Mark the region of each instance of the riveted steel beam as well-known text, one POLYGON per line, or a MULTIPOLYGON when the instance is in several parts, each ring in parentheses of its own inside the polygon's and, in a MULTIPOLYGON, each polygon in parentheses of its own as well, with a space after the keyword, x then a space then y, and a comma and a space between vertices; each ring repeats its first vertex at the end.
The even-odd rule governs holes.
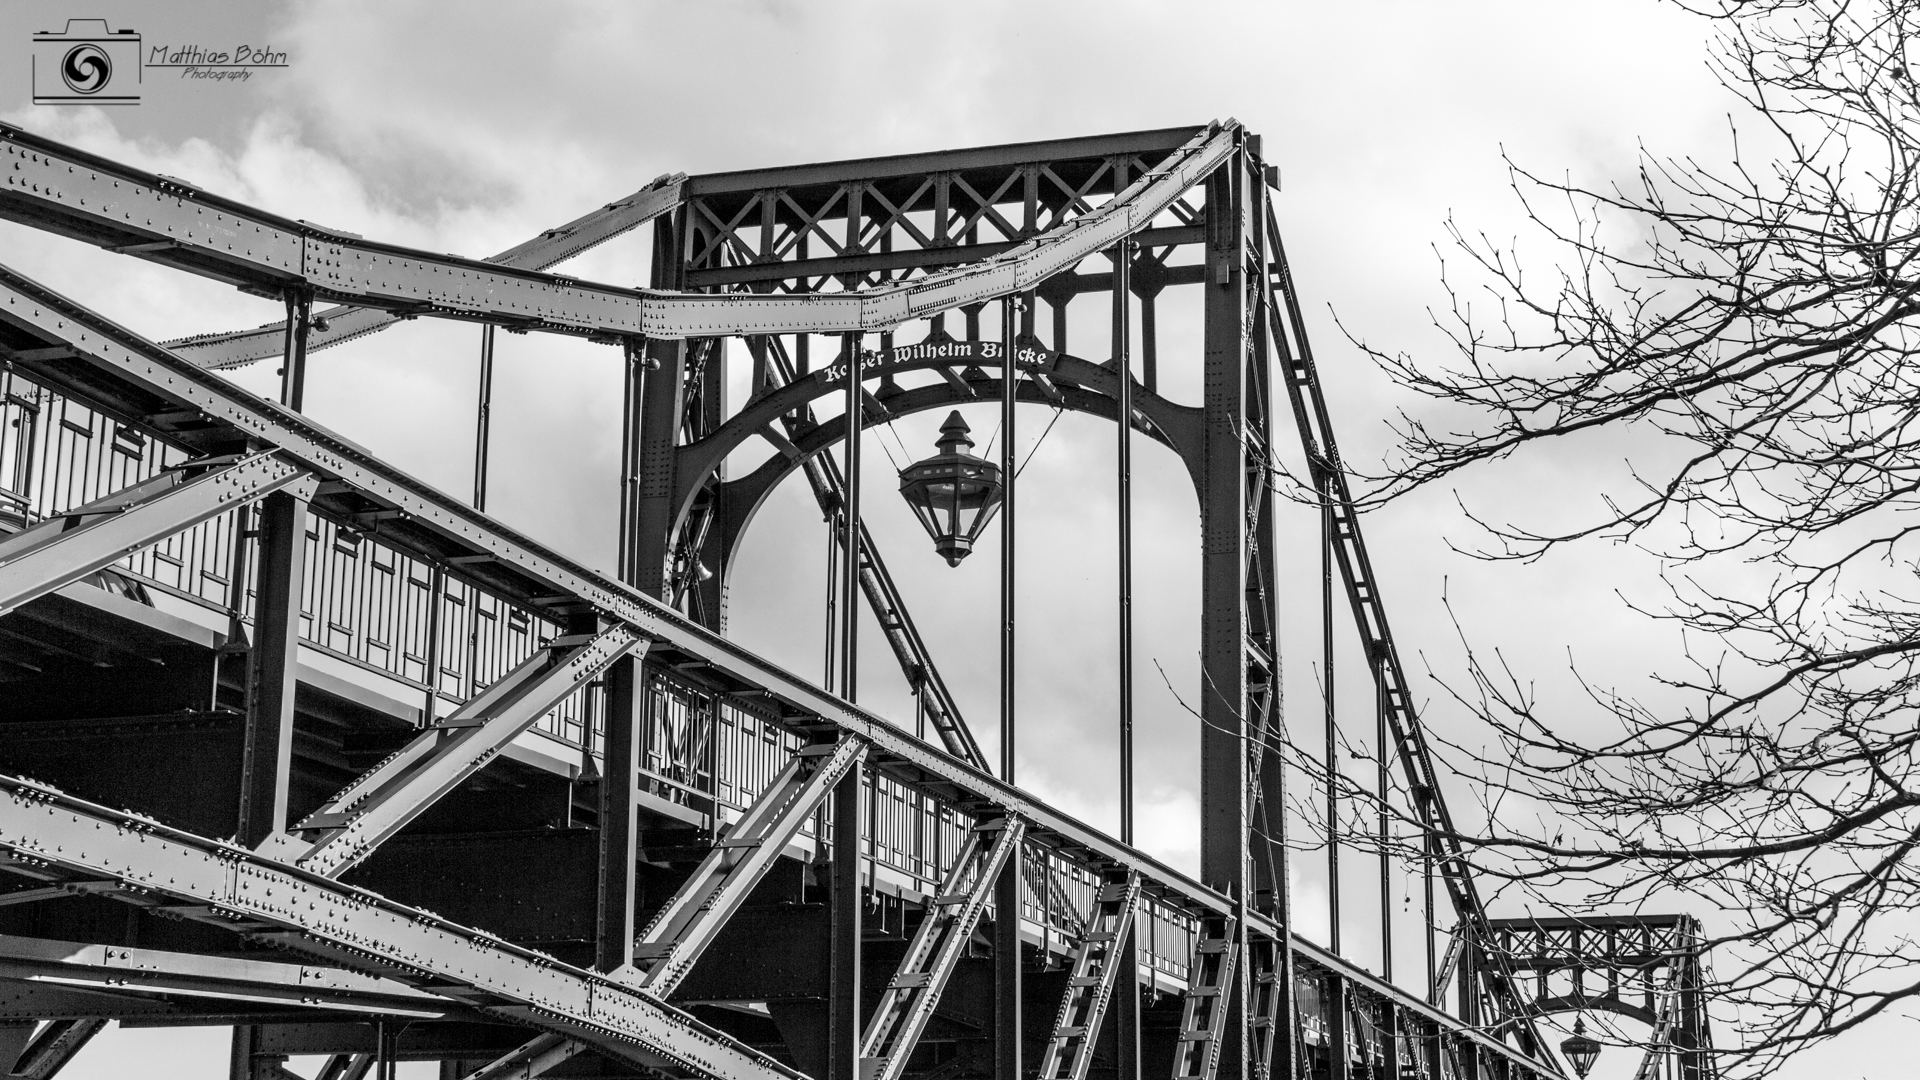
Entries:
POLYGON ((607 667, 639 644, 640 638, 628 627, 618 626, 590 638, 560 638, 346 788, 290 830, 312 836, 303 840, 284 833, 267 839, 258 850, 325 876, 337 876, 365 859, 381 843, 494 758, 511 741, 607 667))
POLYGON ((1240 125, 1212 123, 1114 199, 991 258, 901 284, 853 292, 783 295, 678 293, 615 287, 375 242, 270 214, 47 140, 15 127, 0 124, 0 160, 8 164, 0 190, 0 216, 250 288, 275 292, 300 284, 324 298, 405 313, 427 313, 558 332, 671 339, 736 334, 856 332, 888 328, 901 322, 1026 290, 1141 228, 1235 152, 1240 125))
POLYGON ((466 1075, 463 1080, 532 1080, 545 1075, 554 1068, 576 1056, 586 1048, 585 1043, 553 1033, 543 1033, 525 1044, 466 1075))
POLYGON ((108 1022, 92 1017, 50 1021, 20 1055, 9 1074, 16 1080, 48 1080, 60 1071, 108 1022))
POLYGON ((100 570, 171 535, 303 480, 311 487, 306 469, 278 455, 262 453, 237 461, 203 462, 172 470, 42 522, 0 541, 0 616, 100 570))
MULTIPOLYGON (((635 193, 485 260, 489 263, 520 269, 545 270, 633 229, 680 204, 686 179, 683 173, 659 177, 635 193)), ((216 371, 280 356, 286 323, 278 322, 250 330, 196 335, 168 341, 166 345, 199 365, 216 371)), ((376 332, 402 320, 405 316, 376 308, 337 306, 316 312, 307 341, 307 351, 321 349, 376 332)))
POLYGON ((951 975, 970 940, 1005 865, 1019 856, 1026 824, 1018 819, 1006 819, 975 829, 940 888, 863 1033, 860 1050, 861 1080, 898 1080, 907 1065, 951 975))
POLYGON ((801 749, 742 818, 726 834, 643 930, 634 951, 635 965, 645 971, 634 983, 665 1000, 672 992, 837 783, 864 760, 867 745, 851 738, 801 749))
POLYGON ((125 993, 169 994, 424 1019, 467 1011, 461 1004, 394 980, 333 967, 203 955, 124 946, 86 944, 0 934, 0 977, 125 993))
POLYGON ((635 988, 300 868, 265 860, 240 847, 175 830, 130 813, 100 807, 31 781, 0 776, 0 847, 44 874, 69 873, 118 881, 147 900, 174 901, 183 912, 295 949, 458 997, 472 1007, 519 1022, 572 1032, 605 1054, 650 1068, 727 1080, 801 1080, 800 1075, 635 988))

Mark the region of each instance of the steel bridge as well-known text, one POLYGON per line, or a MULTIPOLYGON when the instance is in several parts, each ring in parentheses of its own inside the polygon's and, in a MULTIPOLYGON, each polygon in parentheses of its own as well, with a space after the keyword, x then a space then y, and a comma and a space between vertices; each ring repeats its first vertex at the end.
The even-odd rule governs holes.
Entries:
MULTIPOLYGON (((1270 201, 1278 180, 1249 131, 1225 124, 696 177, 674 175, 485 261, 410 250, 283 218, 2 125, 1 217, 285 301, 284 324, 156 344, 0 265, 0 879, 0 1060, 15 1076, 50 1077, 104 1025, 231 1025, 233 1078, 293 1077, 288 1058, 323 1054, 325 1080, 391 1075, 397 1060, 440 1061, 441 1077, 664 1076, 748 1080, 1412 1077, 1471 1080, 1562 1075, 1532 1018, 1553 1009, 1611 1007, 1657 1025, 1666 1066, 1697 1077, 1711 1069, 1689 942, 1491 921, 1458 847, 1353 510, 1270 201), (1130 441, 1140 435, 1172 449, 1193 479, 1201 512, 1201 863, 1197 881, 1132 847, 1130 782, 1118 837, 1061 814, 1015 784, 1014 418, 1024 403, 1114 419, 1120 457, 1121 635, 1130 642, 1130 441), (1425 978, 1393 979, 1390 926, 1374 971, 1341 957, 1337 888, 1326 946, 1294 934, 1280 731, 1275 462, 1290 419, 1320 501, 1329 666, 1335 608, 1350 614, 1377 694, 1354 724, 1426 833, 1425 978), (1001 761, 984 757, 860 517, 860 430, 871 422, 973 402, 1002 408, 1001 761), (625 386, 618 576, 605 576, 485 515, 493 333, 497 328, 581 336, 620 349, 625 386), (474 498, 449 498, 314 422, 301 409, 309 353, 421 315, 483 324, 474 498), (836 659, 823 686, 747 653, 725 637, 729 573, 757 508, 791 473, 802 473, 838 541, 836 659), (856 604, 870 606, 918 701, 913 718, 878 716, 858 706, 856 604), (654 237, 650 288, 611 287, 547 270, 643 223, 654 237), (1161 355, 1155 299, 1175 287, 1202 293, 1201 355, 1161 355), (1619 994, 1545 993, 1548 973, 1677 971, 1636 1006, 1619 994), (1090 293, 1112 305, 1112 355, 1083 359, 1069 348, 1067 306, 1090 293), (253 396, 217 372, 271 357, 283 366, 279 401, 253 396), (1163 365, 1201 371, 1203 403, 1184 406, 1159 392, 1163 365), (726 407, 728 364, 751 365, 749 400, 726 407), (751 443, 771 450, 759 466, 729 473, 725 462, 751 443)), ((1123 647, 1120 731, 1130 769, 1131 652, 1123 647)))

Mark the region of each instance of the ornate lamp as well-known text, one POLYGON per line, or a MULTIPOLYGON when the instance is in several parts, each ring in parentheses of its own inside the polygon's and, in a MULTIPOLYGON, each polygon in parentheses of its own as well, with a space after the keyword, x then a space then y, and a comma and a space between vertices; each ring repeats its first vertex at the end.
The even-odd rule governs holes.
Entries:
POLYGON ((1583 1019, 1577 1018, 1572 1035, 1560 1043, 1560 1051, 1576 1072, 1577 1077, 1584 1079, 1595 1063, 1601 1050, 1601 1044, 1585 1034, 1583 1019))
POLYGON ((937 454, 913 464, 900 472, 900 491, 934 541, 936 551, 955 567, 972 551, 975 541, 999 506, 1004 492, 1000 467, 966 451, 975 444, 968 436, 969 427, 957 410, 952 412, 941 428, 937 454))

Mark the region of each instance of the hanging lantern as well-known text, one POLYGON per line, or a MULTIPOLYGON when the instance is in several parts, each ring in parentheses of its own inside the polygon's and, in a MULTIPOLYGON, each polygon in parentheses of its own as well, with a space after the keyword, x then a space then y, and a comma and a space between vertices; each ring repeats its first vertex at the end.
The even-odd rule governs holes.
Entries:
POLYGON ((1001 502, 1004 489, 999 466, 966 451, 975 444, 968 436, 969 427, 956 409, 942 426, 936 455, 913 464, 900 472, 900 491, 935 542, 936 551, 955 567, 972 551, 974 543, 1001 502))
POLYGON ((1601 1044, 1585 1034, 1584 1023, 1582 1019, 1577 1018, 1572 1036, 1561 1042, 1560 1049, 1562 1054, 1573 1068, 1577 1076, 1583 1080, 1594 1065, 1601 1050, 1601 1044))

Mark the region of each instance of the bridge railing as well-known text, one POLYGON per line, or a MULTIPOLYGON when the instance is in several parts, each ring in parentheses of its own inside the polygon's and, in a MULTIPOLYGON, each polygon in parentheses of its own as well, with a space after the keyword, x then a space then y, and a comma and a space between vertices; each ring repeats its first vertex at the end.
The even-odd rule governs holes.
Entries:
MULTIPOLYGON (((304 558, 300 635, 305 646, 374 675, 389 692, 413 692, 426 707, 424 721, 447 714, 559 635, 558 623, 470 584, 447 567, 435 566, 379 542, 377 522, 342 522, 311 515, 304 558)), ((0 530, 10 530, 60 514, 184 463, 184 451, 134 431, 0 363, 0 530)), ((652 671, 641 748, 644 792, 704 816, 709 826, 737 817, 772 781, 801 741, 769 716, 669 672, 652 671)), ((243 540, 254 534, 257 509, 244 508, 179 533, 122 560, 114 573, 142 590, 187 602, 250 629, 257 569, 243 540)), ((949 803, 884 777, 870 777, 864 792, 866 855, 898 885, 931 895, 964 843, 969 816, 949 803)), ((1093 872, 1047 851, 1029 847, 1023 915, 1050 951, 1070 951, 1083 931, 1098 886, 1093 872)), ((1184 983, 1196 928, 1191 917, 1155 901, 1142 910, 1140 941, 1153 977, 1184 983)), ((594 683, 566 699, 535 726, 549 738, 590 755, 601 745, 601 687, 594 683)), ((800 841, 811 847, 816 829, 809 824, 800 841)))

